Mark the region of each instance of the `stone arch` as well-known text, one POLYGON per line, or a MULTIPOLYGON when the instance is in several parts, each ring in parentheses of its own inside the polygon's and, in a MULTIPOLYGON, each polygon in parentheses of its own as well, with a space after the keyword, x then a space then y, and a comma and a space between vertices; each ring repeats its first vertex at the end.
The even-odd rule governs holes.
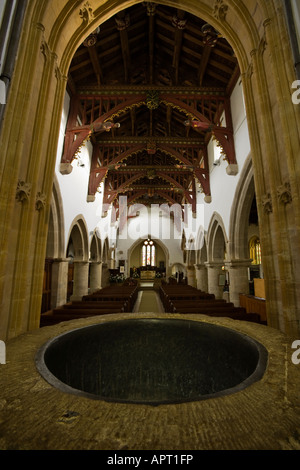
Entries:
MULTIPOLYGON (((202 251, 205 250, 206 250, 205 233, 203 226, 200 226, 198 230, 195 242, 196 258, 196 264, 201 263, 201 261, 203 261, 202 251)), ((206 256, 205 259, 206 261, 206 256)))
POLYGON ((41 313, 45 312, 65 303, 67 298, 67 269, 68 265, 65 254, 65 235, 64 222, 63 205, 59 186, 56 176, 54 179, 52 196, 49 214, 48 232, 47 239, 45 266, 43 288, 43 296, 41 309, 41 313))
POLYGON ((101 289, 102 285, 102 264, 101 260, 102 252, 102 247, 100 235, 97 227, 92 234, 90 245, 89 258, 89 287, 90 293, 96 292, 101 289))
POLYGON ((102 245, 102 287, 106 287, 109 283, 109 279, 110 273, 109 269, 111 268, 110 263, 110 250, 109 241, 108 237, 106 237, 102 245))
POLYGON ((106 237, 103 243, 102 254, 102 259, 103 263, 108 263, 109 259, 109 242, 108 237, 106 237))
MULTIPOLYGON (((166 274, 167 278, 170 274, 169 259, 169 251, 165 244, 159 239, 154 237, 153 236, 152 238, 150 233, 149 236, 155 243, 156 244, 160 246, 164 253, 166 262, 166 274)), ((127 252, 128 265, 130 266, 130 262, 131 256, 135 248, 142 243, 145 239, 145 237, 139 237, 130 247, 127 252)))
POLYGON ((208 259, 209 262, 217 263, 224 262, 226 252, 227 252, 228 239, 226 233, 225 227, 222 218, 219 214, 215 212, 212 217, 209 225, 207 237, 208 259))
POLYGON ((65 233, 64 224, 63 205, 59 185, 55 175, 54 179, 52 196, 50 209, 48 231, 47 241, 46 256, 48 258, 63 258, 65 254, 65 246, 64 237, 65 233))
POLYGON ((73 221, 70 227, 68 238, 68 242, 66 250, 66 257, 69 261, 68 270, 68 281, 67 300, 81 300, 82 296, 88 294, 89 274, 89 242, 87 225, 83 216, 79 214, 73 221))
POLYGON ((184 279, 186 276, 186 266, 184 264, 180 263, 175 263, 171 265, 170 269, 170 273, 173 278, 176 274, 176 272, 180 273, 184 273, 183 274, 184 279))
POLYGON ((93 232, 91 239, 90 246, 89 259, 92 261, 100 262, 102 258, 102 246, 101 239, 99 236, 97 229, 93 232))
POLYGON ((69 231, 67 252, 66 255, 67 258, 71 256, 74 261, 89 261, 89 249, 88 232, 86 223, 84 218, 82 215, 78 215, 72 223, 69 231))
MULTIPOLYGON (((3 155, 3 183, 0 190, 0 197, 2 201, 0 220, 3 230, 2 257, 0 267, 0 287, 1 309, 4 318, 0 333, 4 338, 18 335, 39 325, 41 283, 36 281, 43 275, 44 256, 47 238, 44 228, 50 218, 48 210, 40 212, 38 225, 35 217, 28 217, 28 211, 34 211, 36 194, 32 191, 21 210, 14 208, 15 190, 19 180, 24 181, 30 175, 28 184, 39 188, 49 202, 51 195, 59 125, 58 118, 61 114, 68 70, 73 54, 81 42, 100 24, 119 11, 133 4, 132 0, 98 2, 93 0, 88 3, 81 2, 74 5, 73 1, 42 1, 32 0, 26 11, 22 40, 7 102, 11 110, 4 118, 0 142, 3 155), (9 235, 12 228, 23 235, 21 244, 18 236, 12 244, 9 235), (35 246, 35 253, 24 253, 24 246, 35 246), (11 293, 10 299, 2 294, 8 286, 11 293), (26 142, 19 139, 26 134, 26 142), (33 256, 35 270, 31 269, 33 256), (14 299, 27 299, 24 303, 14 299), (24 96, 31 97, 24 101, 24 96)), ((252 2, 228 0, 213 3, 209 0, 185 0, 179 1, 161 0, 162 4, 180 7, 204 19, 224 35, 235 51, 242 75, 252 151, 259 214, 263 231, 262 244, 265 262, 266 290, 272 293, 273 300, 268 306, 272 326, 292 334, 299 332, 299 297, 297 293, 300 282, 300 243, 299 224, 291 225, 290 220, 300 220, 300 188, 298 184, 300 171, 299 148, 300 109, 292 104, 290 87, 295 76, 282 5, 278 0, 252 2), (287 191, 289 198, 284 198, 287 191)))
POLYGON ((245 260, 249 259, 248 240, 248 232, 249 216, 252 203, 255 193, 254 179, 251 154, 249 155, 244 165, 236 190, 231 210, 229 230, 228 257, 230 259, 236 259, 245 260))
POLYGON ((225 261, 228 241, 223 221, 221 217, 218 213, 214 212, 209 225, 207 236, 207 249, 208 261, 206 261, 208 282, 207 281, 208 288, 208 292, 214 294, 217 299, 221 299, 223 296, 223 268, 225 261))

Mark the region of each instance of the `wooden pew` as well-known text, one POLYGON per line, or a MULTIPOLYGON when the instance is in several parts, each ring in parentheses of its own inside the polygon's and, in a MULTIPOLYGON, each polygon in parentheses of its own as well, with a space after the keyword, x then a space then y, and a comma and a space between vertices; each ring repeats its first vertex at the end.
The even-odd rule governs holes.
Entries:
POLYGON ((88 309, 90 310, 82 309, 84 310, 78 309, 74 310, 62 308, 60 309, 58 308, 52 311, 41 314, 40 327, 53 325, 59 323, 63 321, 69 321, 74 319, 91 317, 94 316, 113 314, 118 313, 123 313, 117 308, 112 308, 108 309, 108 308, 102 310, 100 309, 88 309))
POLYGON ((128 301, 127 300, 115 301, 109 301, 103 300, 101 301, 74 301, 68 304, 64 304, 64 308, 69 309, 84 309, 89 310, 94 309, 117 308, 125 312, 131 311, 129 309, 128 301))

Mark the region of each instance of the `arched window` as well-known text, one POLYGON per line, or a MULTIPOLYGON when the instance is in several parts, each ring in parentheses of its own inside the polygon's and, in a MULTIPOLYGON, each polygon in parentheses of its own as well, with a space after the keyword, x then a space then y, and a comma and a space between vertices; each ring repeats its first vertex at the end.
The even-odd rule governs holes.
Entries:
POLYGON ((249 243, 250 258, 252 259, 252 264, 255 265, 260 265, 261 263, 261 249, 260 242, 259 238, 255 236, 256 237, 252 237, 249 243))
POLYGON ((148 239, 143 243, 141 257, 142 255, 142 266, 155 266, 156 264, 156 251, 154 242, 150 239, 148 239))

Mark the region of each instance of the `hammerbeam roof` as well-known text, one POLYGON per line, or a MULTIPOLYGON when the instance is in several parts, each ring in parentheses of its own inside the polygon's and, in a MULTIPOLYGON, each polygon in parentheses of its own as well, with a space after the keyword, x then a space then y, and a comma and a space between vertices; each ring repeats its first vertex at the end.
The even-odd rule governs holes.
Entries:
POLYGON ((111 18, 94 31, 78 49, 73 58, 69 71, 68 90, 71 97, 71 105, 62 160, 62 171, 77 157, 80 149, 88 139, 92 142, 93 150, 89 188, 90 201, 104 182, 104 202, 116 204, 118 196, 126 195, 129 203, 142 202, 148 204, 164 201, 169 204, 191 203, 194 211, 196 198, 196 181, 204 193, 209 197, 210 189, 207 145, 212 137, 216 140, 229 164, 235 163, 235 155, 230 106, 230 95, 239 75, 239 68, 231 47, 221 35, 202 20, 184 11, 148 2, 143 2, 129 8, 111 18))

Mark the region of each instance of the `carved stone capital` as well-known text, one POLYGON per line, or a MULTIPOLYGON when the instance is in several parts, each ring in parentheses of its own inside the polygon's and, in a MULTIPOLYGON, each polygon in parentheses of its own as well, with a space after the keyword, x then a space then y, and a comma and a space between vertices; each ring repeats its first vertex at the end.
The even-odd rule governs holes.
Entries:
POLYGON ((225 0, 216 0, 213 9, 213 16, 217 19, 223 21, 225 21, 228 10, 228 5, 223 1, 225 0))
POLYGON ((262 197, 262 205, 266 214, 269 214, 273 212, 273 206, 271 197, 270 192, 262 197))
POLYGON ((31 184, 23 181, 19 180, 17 186, 16 194, 16 198, 18 202, 24 202, 28 201, 30 196, 31 190, 31 184))
POLYGON ((86 2, 83 7, 84 8, 80 9, 79 14, 83 22, 88 24, 92 22, 94 18, 94 15, 93 10, 89 2, 86 2))
POLYGON ((292 197, 290 183, 284 183, 284 184, 278 187, 277 190, 277 195, 280 203, 284 204, 285 205, 292 202, 292 197))
POLYGON ((39 211, 43 210, 46 204, 46 195, 44 193, 38 192, 36 196, 36 210, 39 211))

